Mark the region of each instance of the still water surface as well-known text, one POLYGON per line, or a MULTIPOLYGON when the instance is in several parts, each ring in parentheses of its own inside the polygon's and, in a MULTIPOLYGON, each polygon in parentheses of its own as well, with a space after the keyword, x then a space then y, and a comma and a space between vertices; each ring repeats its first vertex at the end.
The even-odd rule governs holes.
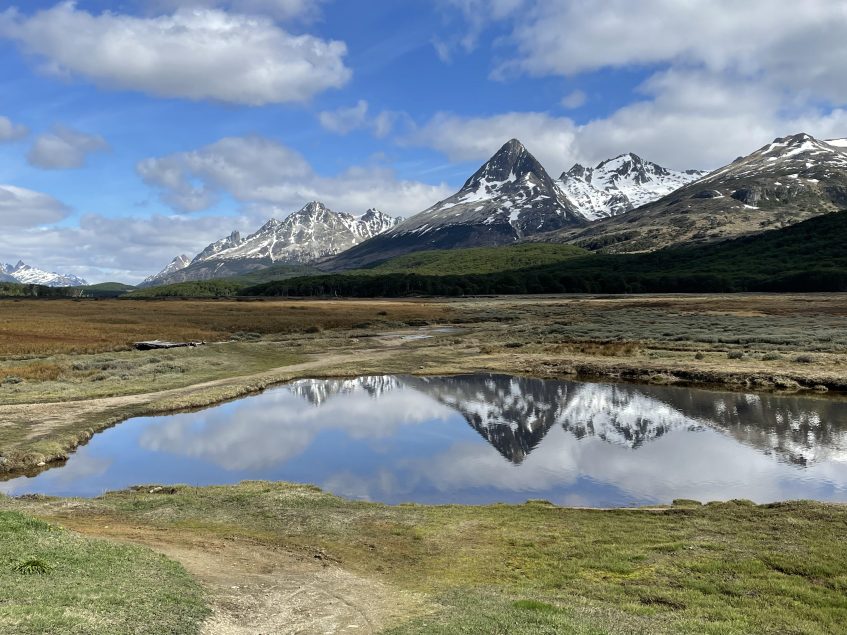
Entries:
POLYGON ((0 482, 0 492, 90 496, 140 483, 224 484, 249 479, 283 480, 316 484, 341 496, 390 502, 464 503, 517 502, 540 497, 564 505, 621 506, 671 502, 675 497, 708 500, 747 498, 760 502, 801 498, 847 501, 847 401, 822 398, 717 392, 675 387, 553 381, 498 375, 472 375, 453 377, 376 376, 347 380, 302 380, 253 396, 198 412, 131 420, 95 436, 65 464, 34 477, 0 482))

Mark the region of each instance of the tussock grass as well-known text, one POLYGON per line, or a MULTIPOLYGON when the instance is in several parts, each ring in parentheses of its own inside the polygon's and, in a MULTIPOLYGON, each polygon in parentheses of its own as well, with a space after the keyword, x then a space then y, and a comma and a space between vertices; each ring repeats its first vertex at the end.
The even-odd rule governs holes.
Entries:
POLYGON ((195 634, 208 613, 201 590, 180 566, 146 549, 91 539, 15 512, 0 512, 0 632, 18 635, 64 634, 109 635, 128 635, 195 634))
POLYGON ((385 320, 403 321, 417 319, 437 321, 445 319, 449 307, 435 303, 411 302, 366 302, 316 301, 312 302, 165 300, 138 301, 116 300, 85 301, 28 299, 17 301, 0 301, 0 359, 14 357, 36 357, 64 353, 87 354, 129 349, 134 341, 154 339, 219 341, 228 339, 235 333, 253 332, 265 335, 300 333, 312 326, 328 329, 346 328, 373 318, 380 310, 387 313, 385 320))
POLYGON ((344 568, 439 600, 442 610, 392 628, 392 635, 435 633, 715 633, 799 633, 818 635, 839 632, 847 618, 847 545, 844 540, 847 507, 807 502, 756 505, 744 500, 702 505, 682 500, 672 507, 648 510, 589 510, 560 508, 541 502, 518 505, 464 506, 384 505, 344 500, 309 486, 247 481, 237 486, 197 488, 179 486, 166 496, 152 488, 112 493, 93 501, 7 500, 4 505, 43 515, 70 513, 83 518, 93 515, 124 524, 188 530, 204 536, 245 539, 306 554, 321 553, 344 568))

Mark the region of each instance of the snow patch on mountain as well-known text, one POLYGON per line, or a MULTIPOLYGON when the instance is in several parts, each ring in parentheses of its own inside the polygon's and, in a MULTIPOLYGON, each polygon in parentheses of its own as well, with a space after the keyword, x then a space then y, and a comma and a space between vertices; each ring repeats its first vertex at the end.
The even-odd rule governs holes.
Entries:
POLYGON ((464 226, 501 226, 504 234, 514 240, 524 236, 582 223, 586 220, 567 199, 541 165, 516 138, 508 142, 471 177, 457 193, 409 219, 391 231, 386 236, 400 236, 408 234, 424 235, 434 231, 464 226))
POLYGON ((152 276, 147 277, 142 284, 154 282, 158 279, 172 274, 185 268, 191 263, 191 259, 187 255, 183 254, 175 258, 160 272, 152 276))
POLYGON ((263 260, 273 263, 307 264, 326 256, 337 254, 367 239, 384 232, 397 224, 401 219, 391 217, 375 209, 371 209, 361 216, 334 212, 319 202, 311 202, 300 210, 283 219, 272 218, 256 232, 242 239, 238 231, 210 245, 193 259, 192 264, 212 260, 238 260, 242 259, 263 260))
POLYGON ((556 183, 571 203, 589 220, 594 220, 619 215, 658 199, 703 176, 706 172, 697 170, 675 171, 645 160, 631 152, 602 162, 593 168, 577 164, 561 175, 556 183))
POLYGON ((23 284, 33 284, 52 287, 83 286, 88 284, 86 280, 71 274, 62 274, 54 272, 50 272, 33 267, 19 260, 16 265, 12 265, 0 263, 0 274, 7 276, 17 282, 23 284))

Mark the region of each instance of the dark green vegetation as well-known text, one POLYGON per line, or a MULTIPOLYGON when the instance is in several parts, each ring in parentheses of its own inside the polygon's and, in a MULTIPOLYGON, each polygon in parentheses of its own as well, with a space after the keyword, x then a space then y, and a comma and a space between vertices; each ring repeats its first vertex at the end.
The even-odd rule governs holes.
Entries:
POLYGON ((124 525, 129 535, 137 529, 194 531, 201 536, 242 540, 306 555, 318 551, 347 570, 382 581, 394 588, 416 592, 438 602, 434 613, 399 623, 387 632, 397 635, 415 633, 597 633, 827 634, 840 632, 847 620, 847 507, 800 501, 760 506, 744 501, 705 505, 681 500, 673 507, 650 510, 590 510, 558 508, 539 500, 518 506, 394 506, 346 501, 308 486, 250 482, 235 486, 132 491, 116 492, 92 501, 36 500, 0 501, 3 506, 90 527, 124 525))
POLYGON ((196 633, 208 613, 201 589, 179 565, 145 548, 119 545, 82 536, 14 512, 0 512, 0 632, 19 635, 52 633, 157 635, 196 633))
POLYGON ((586 256, 589 252, 583 249, 569 245, 536 243, 538 244, 519 244, 501 247, 486 247, 418 252, 394 258, 358 272, 382 274, 404 273, 426 275, 457 275, 480 274, 517 270, 557 263, 581 256, 586 256))
POLYGON ((151 298, 184 297, 189 298, 216 297, 230 297, 239 295, 242 289, 249 286, 271 281, 280 280, 313 274, 317 272, 315 268, 303 265, 294 265, 278 264, 240 276, 190 281, 137 289, 125 296, 132 299, 151 298))
POLYGON ((106 282, 97 284, 72 288, 81 291, 81 297, 90 298, 115 298, 135 290, 134 286, 116 282, 106 282))
MULTIPOLYGON (((392 273, 381 275, 330 274, 272 282, 243 289, 244 295, 386 297, 423 294, 442 295, 550 293, 662 293, 666 292, 819 291, 847 291, 847 210, 817 217, 783 229, 703 246, 671 248, 652 253, 620 255, 593 255, 509 271, 499 271, 490 266, 491 273, 457 274, 449 271, 444 275, 403 271, 403 264, 414 264, 414 257, 405 257, 397 268, 389 261, 379 266, 392 273)), ((421 265, 427 271, 432 271, 424 260, 421 265)), ((500 252, 496 249, 487 250, 493 255, 500 252)), ((452 260, 462 258, 454 254, 452 260)))

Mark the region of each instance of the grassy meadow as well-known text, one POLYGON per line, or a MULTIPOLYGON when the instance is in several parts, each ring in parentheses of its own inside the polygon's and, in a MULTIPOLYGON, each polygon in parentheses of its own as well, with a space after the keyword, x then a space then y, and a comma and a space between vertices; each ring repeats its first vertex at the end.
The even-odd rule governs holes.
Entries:
POLYGON ((106 525, 110 536, 176 531, 205 537, 206 541, 249 541, 257 549, 268 548, 310 558, 317 553, 323 561, 379 583, 374 589, 397 589, 426 598, 427 610, 383 626, 392 635, 482 633, 600 633, 825 634, 836 633, 847 621, 847 507, 804 502, 758 506, 742 501, 704 505, 681 500, 671 507, 642 510, 587 510, 559 508, 539 500, 522 505, 454 506, 384 505, 346 501, 312 487, 251 481, 235 486, 198 488, 184 487, 115 492, 94 500, 63 501, 58 499, 0 500, 0 506, 40 516, 91 533, 106 525))
POLYGON ((12 635, 74 634, 97 635, 132 635, 197 634, 209 613, 203 591, 181 566, 144 547, 122 545, 81 535, 16 512, 0 511, 0 632, 12 635))

